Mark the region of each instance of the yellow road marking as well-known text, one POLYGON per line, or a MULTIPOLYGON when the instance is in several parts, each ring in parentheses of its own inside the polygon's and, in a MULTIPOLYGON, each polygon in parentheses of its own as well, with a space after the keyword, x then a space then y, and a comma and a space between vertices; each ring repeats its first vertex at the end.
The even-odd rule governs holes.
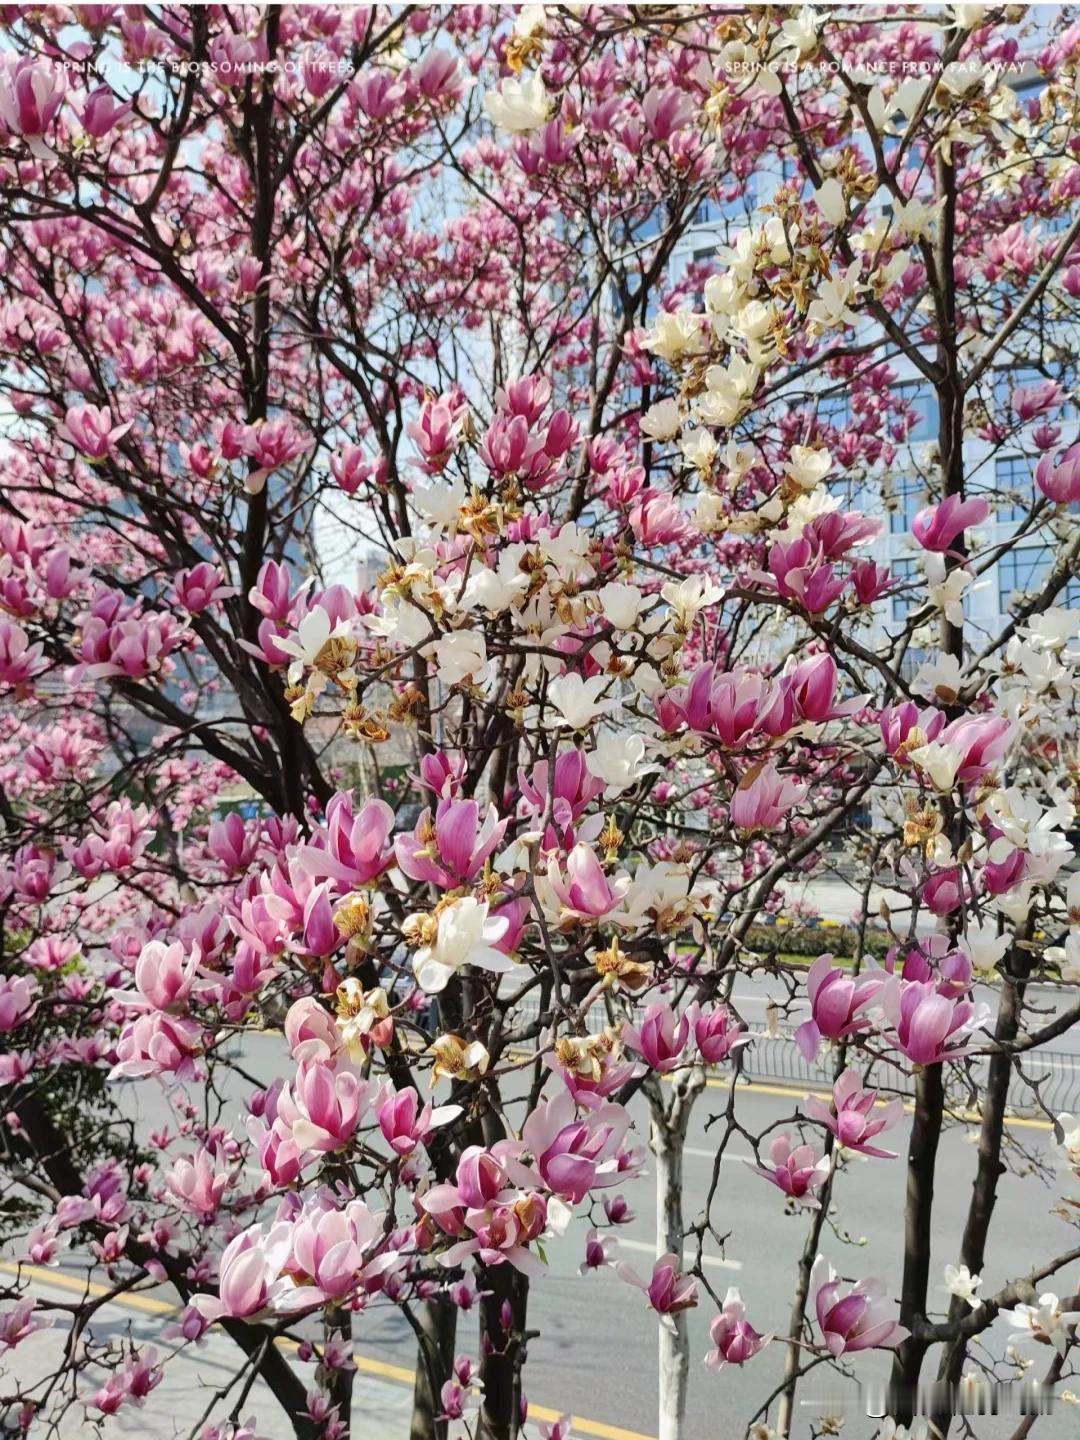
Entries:
MULTIPOLYGON (((740 1088, 770 1095, 798 1098, 814 1095, 824 1099, 830 1098, 831 1091, 802 1087, 782 1086, 754 1080, 743 1082, 740 1088)), ((1051 1130, 1054 1126, 1048 1121, 1032 1117, 1008 1116, 1006 1126, 1051 1130)), ((983 1117, 979 1111, 966 1110, 948 1113, 955 1118, 971 1123, 981 1123, 983 1117)), ((728 1088, 729 1081, 707 1079, 706 1085, 728 1088)), ((909 1114, 914 1112, 914 1105, 905 1102, 904 1111, 909 1114)), ((876 1104, 882 1106, 889 1103, 889 1099, 879 1097, 876 1104)))
MULTIPOLYGON (((108 1295, 111 1288, 61 1271, 29 1264, 20 1265, 0 1260, 0 1273, 23 1276, 54 1287, 96 1297, 108 1295)), ((602 1422, 574 1416, 573 1429, 583 1435, 595 1437, 599 1440, 654 1440, 651 1436, 602 1422)), ((357 1371, 412 1386, 416 1378, 414 1370, 358 1355, 354 1361, 357 1371)), ((178 1314, 181 1307, 174 1303, 139 1293, 126 1292, 111 1297, 110 1302, 129 1308, 159 1315, 178 1314)), ((558 1420, 563 1412, 529 1403, 529 1419, 551 1422, 558 1420)), ((290 1351, 298 1349, 297 1342, 281 1337, 277 1342, 280 1348, 290 1351)))

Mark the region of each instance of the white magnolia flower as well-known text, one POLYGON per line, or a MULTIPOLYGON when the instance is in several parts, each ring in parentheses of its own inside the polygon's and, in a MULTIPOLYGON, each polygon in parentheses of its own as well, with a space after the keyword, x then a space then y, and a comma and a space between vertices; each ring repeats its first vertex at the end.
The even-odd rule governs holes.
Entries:
POLYGON ((647 599, 639 588, 630 584, 612 581, 607 583, 596 592, 601 606, 601 616, 615 628, 621 630, 632 630, 637 623, 643 605, 647 603, 647 599))
POLYGON ((484 634, 468 630, 461 630, 443 636, 428 649, 435 659, 439 678, 449 685, 459 684, 478 677, 486 668, 488 661, 484 634))
POLYGON ((586 765, 589 772, 603 781, 606 787, 605 798, 612 798, 658 767, 644 764, 646 745, 644 737, 638 734, 623 734, 607 729, 602 729, 596 733, 595 748, 586 755, 586 765))
POLYGON ((488 919, 488 903, 466 896, 446 907, 438 916, 436 935, 432 943, 418 949, 413 960, 413 968, 418 984, 427 994, 440 993, 454 974, 465 965, 472 965, 498 974, 512 968, 512 962, 503 954, 491 947, 507 932, 509 922, 505 917, 488 919))
POLYGON ((807 316, 818 329, 837 328, 857 323, 858 317, 849 307, 858 293, 861 262, 855 261, 849 266, 819 284, 817 297, 808 308, 807 316))
POLYGON ((731 328, 736 335, 749 342, 760 340, 772 330, 776 320, 776 313, 773 306, 759 300, 752 300, 740 308, 731 323, 731 328))
POLYGON ((482 609, 492 615, 503 614, 527 591, 530 581, 529 575, 516 568, 509 574, 501 562, 497 572, 483 565, 471 572, 460 602, 459 609, 482 609))
POLYGON ((678 402, 670 397, 652 405, 645 413, 640 423, 641 432, 657 441, 664 441, 673 438, 678 432, 681 425, 678 402))
POLYGON ((603 693, 611 683, 609 676, 602 674, 586 679, 576 673, 569 673, 558 677, 550 682, 548 688, 548 697, 568 725, 575 729, 586 729, 598 716, 610 712, 620 704, 617 698, 600 699, 603 693))
POLYGON ((909 1427, 899 1423, 892 1416, 886 1416, 882 1422, 878 1440, 929 1440, 929 1425, 926 1419, 915 1419, 909 1427))
POLYGON ((925 662, 920 666, 912 683, 912 691, 931 700, 953 703, 963 687, 963 673, 960 663, 953 655, 943 654, 930 661, 925 662))
POLYGON ((1057 1142, 1057 1147, 1065 1158, 1066 1163, 1070 1168, 1080 1170, 1080 1121, 1067 1112, 1057 1115, 1057 1123, 1062 1127, 1063 1135, 1061 1142, 1057 1142))
POLYGON ((276 638, 274 643, 282 650, 296 657, 288 670, 289 684, 297 684, 305 669, 314 665, 323 650, 331 639, 349 635, 351 628, 349 622, 343 619, 332 625, 329 614, 323 606, 315 605, 303 617, 296 630, 286 637, 276 638))
POLYGON ((668 582, 661 588, 661 598, 671 606, 681 629, 688 632, 700 610, 710 607, 722 599, 724 594, 723 588, 701 575, 693 575, 679 582, 668 582))
MULTIPOLYGON (((802 533, 807 524, 822 515, 836 511, 842 507, 840 497, 829 491, 828 487, 822 484, 809 491, 800 494, 789 507, 784 517, 783 538, 793 538, 802 533)), ((782 503, 777 495, 769 498, 775 499, 782 514, 782 503)), ((762 513, 771 518, 763 506, 762 513)))
POLYGON ((707 389, 695 398, 695 413, 706 424, 728 427, 734 425, 748 407, 760 376, 760 368, 740 355, 733 355, 725 366, 714 365, 709 367, 705 376, 707 389))
POLYGON ((943 556, 928 553, 923 561, 928 583, 928 598, 937 609, 943 612, 950 623, 960 627, 964 622, 963 597, 965 591, 974 578, 971 572, 962 566, 947 572, 943 556))
POLYGON ((797 16, 784 22, 781 27, 781 41, 780 48, 785 49, 795 48, 801 56, 808 56, 817 49, 817 31, 818 19, 813 6, 805 5, 799 12, 797 16))
POLYGON ((814 193, 814 198, 825 219, 834 226, 841 225, 846 218, 847 210, 842 184, 831 176, 814 193))
POLYGON ((932 782, 940 793, 949 793, 954 785, 957 772, 964 759, 965 751, 945 743, 934 741, 910 751, 909 758, 932 782))
POLYGON ((718 450, 717 442, 709 431, 701 427, 684 433, 680 443, 680 449, 687 462, 703 472, 710 471, 718 450))
POLYGON ((944 202, 929 205, 914 197, 904 202, 895 204, 893 214, 895 228, 906 237, 913 240, 929 234, 939 215, 944 202))
POLYGON ((981 1283, 981 1277, 972 1275, 966 1265, 955 1266, 948 1263, 944 1268, 945 1288, 954 1296, 962 1299, 973 1309, 977 1309, 983 1302, 974 1294, 981 1283))
POLYGON ((1068 934, 1063 945, 1050 947, 1045 952, 1045 958, 1059 967, 1062 980, 1069 984, 1080 982, 1080 930, 1073 929, 1068 934))
POLYGON ((1011 933, 998 934, 996 925, 974 921, 969 921, 961 944, 964 951, 969 957, 975 970, 985 973, 992 973, 1013 942, 1011 933))
POLYGON ((644 348, 670 363, 686 355, 699 354, 704 348, 705 342, 701 317, 689 310, 682 309, 672 312, 662 312, 657 316, 654 328, 647 333, 642 343, 644 348))
POLYGON ((971 58, 961 61, 953 61, 942 69, 939 83, 952 94, 959 98, 967 96, 983 85, 987 72, 981 63, 971 58))
POLYGON ((502 80, 497 90, 489 91, 484 98, 484 110, 495 127, 517 134, 528 133, 546 122, 552 111, 552 100, 539 74, 533 74, 523 78, 506 77, 502 80))
POLYGON ((1053 1345, 1060 1355, 1065 1353, 1069 1340, 1068 1331, 1080 1321, 1080 1311, 1061 1311, 1058 1297, 1050 1291, 1039 1296, 1037 1305, 1018 1304, 1010 1311, 1003 1312, 1006 1319, 1014 1327, 1029 1332, 1024 1338, 1038 1338, 1053 1345))
POLYGON ((699 497, 693 515, 695 525, 706 535, 726 528, 726 507, 722 497, 710 491, 703 491, 699 497))
POLYGON ((593 574, 593 568, 588 558, 591 542, 589 534, 576 524, 566 523, 561 526, 558 535, 545 534, 538 542, 546 560, 553 566, 560 580, 585 580, 593 574))
POLYGON ((372 633, 384 636, 407 650, 417 645, 431 635, 432 625, 431 617, 417 605, 409 601, 384 597, 382 614, 363 616, 362 624, 372 633))
POLYGON ((1075 636, 1080 630, 1080 611, 1058 607, 1051 607, 1030 619, 1023 632, 1030 638, 1033 643, 1045 649, 1059 649, 1075 636))
POLYGON ((460 511, 466 500, 465 483, 460 477, 455 476, 446 481, 417 481, 413 488, 414 504, 428 522, 440 529, 455 532, 460 516, 460 511))
POLYGON ((828 472, 831 464, 831 455, 827 449, 795 445, 791 449, 787 474, 801 489, 809 491, 815 489, 828 472))
POLYGON ((516 39, 528 39, 543 33, 546 21, 544 4, 527 4, 522 6, 515 19, 513 33, 516 39))
POLYGON ((959 3, 951 5, 951 11, 954 22, 962 30, 972 30, 981 25, 987 11, 990 7, 986 4, 976 3, 959 3))

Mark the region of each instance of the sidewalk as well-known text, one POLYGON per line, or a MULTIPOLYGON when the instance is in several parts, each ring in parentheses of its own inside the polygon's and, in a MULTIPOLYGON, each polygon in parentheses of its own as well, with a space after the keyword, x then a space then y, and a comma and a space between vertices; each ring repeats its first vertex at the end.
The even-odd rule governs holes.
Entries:
MULTIPOLYGON (((243 1382, 221 1397, 241 1368, 244 1356, 222 1332, 211 1329, 203 1345, 177 1350, 177 1341, 163 1342, 160 1336, 171 1309, 167 1302, 145 1294, 104 1304, 94 1315, 89 1331, 95 1342, 130 1339, 138 1345, 152 1345, 165 1363, 163 1379, 141 1407, 129 1402, 103 1422, 103 1437, 133 1436, 143 1440, 185 1440, 199 1434, 206 1424, 227 1420, 243 1382)), ((411 1373, 402 1369, 400 1380, 388 1379, 370 1371, 394 1368, 358 1357, 353 1414, 362 1417, 363 1440, 407 1440, 412 1406, 411 1373)), ((57 1372, 70 1332, 70 1315, 55 1310, 53 1328, 35 1332, 0 1358, 0 1392, 10 1393, 16 1381, 22 1390, 37 1379, 57 1372)), ((241 1408, 240 1419, 254 1417, 258 1440, 294 1440, 293 1427, 262 1380, 256 1382, 241 1408)), ((42 1299, 71 1304, 84 1293, 79 1276, 24 1266, 32 1278, 32 1292, 42 1299)), ((78 1401, 69 1407, 57 1430, 50 1432, 66 1440, 78 1440, 88 1434, 100 1413, 81 1404, 95 1393, 87 1377, 78 1385, 78 1401)), ((293 1355, 291 1360, 304 1384, 313 1387, 315 1366, 299 1364, 293 1355)), ((93 1366, 85 1375, 100 1384, 106 1377, 106 1371, 93 1366)), ((0 1277, 3 1284, 12 1280, 14 1267, 5 1261, 0 1277)))

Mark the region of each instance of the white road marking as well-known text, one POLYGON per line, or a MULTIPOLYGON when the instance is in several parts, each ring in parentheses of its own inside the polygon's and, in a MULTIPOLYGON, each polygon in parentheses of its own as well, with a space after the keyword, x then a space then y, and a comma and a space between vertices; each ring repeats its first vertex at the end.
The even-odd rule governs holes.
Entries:
MULTIPOLYGON (((620 1248, 634 1250, 649 1254, 656 1258, 657 1248, 655 1244, 642 1241, 630 1240, 620 1236, 616 1236, 620 1248)), ((740 1271, 743 1267, 743 1262, 735 1260, 705 1255, 702 1260, 705 1265, 729 1270, 740 1271)), ((687 1249, 684 1253, 684 1261, 693 1262, 694 1254, 693 1250, 687 1249)))
MULTIPOLYGON (((711 1160, 715 1158, 716 1151, 686 1146, 683 1153, 690 1156, 711 1160)), ((754 1157, 737 1153, 725 1153, 722 1158, 723 1162, 749 1162, 754 1163, 754 1157)))

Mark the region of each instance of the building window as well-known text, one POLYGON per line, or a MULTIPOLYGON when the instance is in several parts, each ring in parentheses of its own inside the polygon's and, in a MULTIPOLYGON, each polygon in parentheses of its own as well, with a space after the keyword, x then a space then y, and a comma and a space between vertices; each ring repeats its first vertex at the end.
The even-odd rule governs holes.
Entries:
POLYGON ((895 392, 904 409, 905 416, 910 423, 905 438, 908 443, 928 441, 937 438, 939 425, 937 398, 935 393, 922 382, 912 382, 899 385, 895 392))
MULTIPOLYGON (((917 579, 919 572, 917 561, 913 558, 900 558, 889 563, 894 581, 898 584, 909 584, 917 579)), ((918 598, 917 594, 911 589, 891 596, 891 619, 898 623, 905 621, 910 611, 918 598)))
POLYGON ((1032 496, 1033 484, 1030 464, 1026 459, 1018 457, 1007 457, 995 459, 995 490, 999 500, 995 507, 996 519, 1000 522, 1019 522, 1026 518, 1030 510, 1030 503, 1024 503, 1024 496, 1032 496))
POLYGON ((921 482, 917 477, 906 475, 895 477, 891 486, 892 502, 889 507, 889 531, 894 534, 909 533, 916 515, 926 504, 926 494, 921 482))
MULTIPOLYGON (((1002 613, 1008 612, 1018 594, 1038 593, 1045 584, 1053 568, 1053 554, 1046 546, 1017 546, 1001 557, 997 565, 1000 609, 1002 613)), ((1068 608, 1080 607, 1080 579, 1072 579, 1056 597, 1054 604, 1068 608)))

